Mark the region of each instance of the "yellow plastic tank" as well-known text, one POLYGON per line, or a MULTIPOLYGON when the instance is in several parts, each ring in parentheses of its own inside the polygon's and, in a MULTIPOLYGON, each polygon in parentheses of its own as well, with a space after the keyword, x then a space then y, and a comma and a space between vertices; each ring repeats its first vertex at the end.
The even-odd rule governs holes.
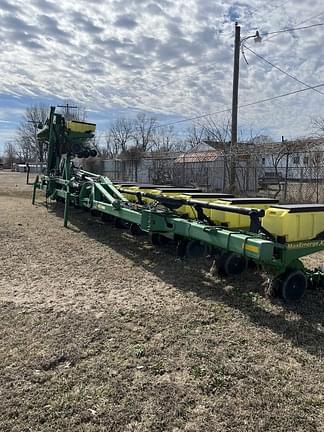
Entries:
MULTIPOLYGON (((228 198, 232 198, 235 196, 231 194, 221 193, 195 192, 187 192, 182 195, 177 196, 178 198, 187 199, 185 200, 191 199, 209 203, 218 203, 219 199, 228 198)), ((197 219, 197 213, 193 206, 188 205, 184 205, 176 210, 176 213, 184 217, 191 219, 197 219)), ((207 215, 208 210, 204 208, 204 213, 207 215)))
MULTIPOLYGON (((235 213, 212 209, 206 209, 205 212, 208 217, 216 224, 222 225, 231 228, 237 228, 244 229, 250 227, 250 218, 251 217, 235 213)), ((213 202, 213 203, 223 205, 230 206, 234 206, 248 208, 263 209, 265 210, 278 202, 278 200, 269 198, 261 198, 257 197, 255 198, 226 198, 219 200, 213 202)))
POLYGON ((71 120, 66 122, 66 126, 69 131, 79 133, 91 133, 95 132, 96 128, 96 124, 92 123, 83 122, 74 120, 71 120))
POLYGON ((262 221, 262 226, 272 234, 281 237, 283 241, 290 242, 309 240, 314 239, 322 233, 324 233, 324 204, 316 204, 312 205, 304 204, 299 204, 295 205, 290 205, 274 206, 268 209, 262 221))
MULTIPOLYGON (((158 196, 162 195, 174 197, 181 195, 186 192, 199 192, 199 189, 189 188, 180 188, 169 186, 147 185, 131 185, 133 186, 122 185, 122 189, 125 189, 136 192, 143 192, 158 196)), ((133 202, 137 201, 136 196, 131 194, 124 193, 123 194, 128 200, 133 202)), ((154 202, 153 198, 146 197, 142 197, 143 202, 148 203, 154 202)), ((120 185, 115 185, 120 188, 120 185)), ((188 199, 188 197, 185 198, 188 199)))

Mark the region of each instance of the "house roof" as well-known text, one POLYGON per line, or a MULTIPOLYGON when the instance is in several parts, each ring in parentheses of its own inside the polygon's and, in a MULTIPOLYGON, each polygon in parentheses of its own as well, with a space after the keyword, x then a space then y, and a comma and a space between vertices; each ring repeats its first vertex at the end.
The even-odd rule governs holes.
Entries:
MULTIPOLYGON (((211 162, 215 161, 224 156, 224 154, 230 150, 230 143, 225 143, 213 142, 213 148, 211 145, 211 141, 206 141, 196 147, 192 150, 184 153, 180 155, 176 158, 175 163, 184 163, 211 162)), ((248 159, 253 151, 253 147, 249 144, 245 143, 239 143, 235 148, 235 153, 238 158, 242 160, 248 159)))
POLYGON ((202 162, 209 162, 216 161, 219 157, 223 156, 223 152, 219 150, 207 150, 209 151, 204 151, 192 152, 184 153, 175 160, 175 163, 202 162))
POLYGON ((255 150, 260 154, 264 155, 278 153, 287 153, 287 149, 289 153, 295 153, 309 151, 324 150, 324 139, 309 138, 307 139, 299 139, 288 141, 274 143, 258 144, 255 146, 255 150))

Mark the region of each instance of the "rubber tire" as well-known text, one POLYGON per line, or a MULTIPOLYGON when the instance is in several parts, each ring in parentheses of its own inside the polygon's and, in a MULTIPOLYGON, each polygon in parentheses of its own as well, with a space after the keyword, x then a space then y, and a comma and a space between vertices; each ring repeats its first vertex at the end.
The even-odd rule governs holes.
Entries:
POLYGON ((95 217, 99 217, 101 216, 101 212, 95 209, 90 209, 90 212, 91 216, 95 217))
POLYGON ((101 220, 104 222, 111 222, 113 221, 113 217, 111 215, 104 213, 102 213, 101 216, 101 220))
POLYGON ((162 246, 168 243, 168 239, 162 235, 158 233, 150 233, 150 238, 152 245, 157 246, 162 246))
POLYGON ((305 275, 302 271, 298 270, 294 270, 286 274, 282 279, 282 284, 280 292, 282 298, 286 301, 297 301, 301 299, 305 293, 307 286, 307 279, 305 275))
POLYGON ((143 232, 138 224, 132 223, 130 225, 130 233, 134 236, 138 236, 142 234, 143 234, 143 232))
POLYGON ((188 242, 186 246, 186 256, 190 258, 199 258, 205 256, 207 250, 206 245, 204 245, 198 241, 194 240, 192 240, 188 242))
POLYGON ((247 269, 248 265, 248 261, 246 257, 238 255, 234 253, 224 253, 220 258, 218 264, 218 273, 222 276, 237 276, 243 273, 247 269))
POLYGON ((119 229, 124 229, 128 228, 128 223, 125 221, 121 219, 116 217, 114 223, 115 227, 119 229))
POLYGON ((179 258, 183 258, 186 256, 188 241, 183 239, 179 239, 177 242, 176 249, 176 256, 179 258))

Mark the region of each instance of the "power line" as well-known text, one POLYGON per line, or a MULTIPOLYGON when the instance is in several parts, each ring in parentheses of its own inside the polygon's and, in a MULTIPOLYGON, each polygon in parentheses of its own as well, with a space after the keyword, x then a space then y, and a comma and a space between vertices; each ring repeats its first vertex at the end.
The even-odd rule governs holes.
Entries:
MULTIPOLYGON (((307 19, 297 23, 296 26, 298 26, 306 23, 312 20, 313 19, 321 17, 323 14, 324 16, 324 11, 320 13, 308 18, 307 19)), ((274 35, 270 37, 265 39, 264 41, 266 41, 270 40, 275 37, 277 36, 275 35, 274 35)))
MULTIPOLYGON (((284 29, 272 32, 270 32, 260 33, 260 36, 265 36, 272 35, 271 37, 264 40, 264 41, 269 40, 279 34, 287 32, 303 30, 306 29, 320 26, 324 26, 324 22, 322 23, 314 24, 307 26, 290 28, 288 29, 284 29)), ((201 74, 201 72, 199 71, 195 73, 189 73, 181 76, 181 77, 171 80, 170 80, 165 83, 160 85, 159 88, 161 89, 165 87, 173 84, 183 79, 194 75, 196 76, 201 74)), ((216 61, 211 63, 203 65, 190 65, 196 68, 198 68, 202 66, 209 67, 219 64, 219 63, 220 62, 216 61)), ((308 20, 307 20, 303 22, 307 22, 308 20)), ((311 18, 308 19, 310 20, 311 18)))
POLYGON ((246 49, 251 52, 251 53, 257 57, 270 65, 279 71, 297 82, 305 86, 309 89, 311 89, 324 96, 324 93, 322 92, 310 85, 301 80, 300 80, 284 70, 279 67, 275 65, 271 62, 259 54, 253 51, 252 49, 245 45, 243 45, 244 49, 246 49))
POLYGON ((265 16, 268 19, 277 9, 282 8, 288 3, 290 2, 290 0, 286 0, 286 1, 278 3, 274 8, 267 13, 261 12, 254 14, 254 21, 257 15, 261 16, 264 20, 265 16))
MULTIPOLYGON (((323 23, 319 23, 306 26, 284 29, 272 32, 260 33, 260 36, 264 36, 271 35, 274 37, 279 34, 287 32, 296 31, 312 28, 320 26, 324 26, 324 21, 323 23)), ((230 110, 226 109, 216 113, 207 114, 202 116, 203 117, 199 116, 189 119, 177 121, 170 124, 162 125, 158 125, 157 127, 167 126, 184 122, 197 119, 206 117, 209 115, 214 115, 220 113, 227 112, 230 110)), ((300 83, 306 86, 308 90, 316 90, 317 86, 311 86, 301 81, 274 65, 269 62, 271 66, 279 70, 283 73, 300 83)), ((194 74, 188 74, 184 76, 171 80, 159 86, 160 89, 170 85, 181 80, 186 77, 194 75, 196 76, 201 74, 201 72, 197 72, 194 74)), ((209 64, 205 64, 204 66, 209 67, 219 63, 217 62, 213 62, 209 64)), ((245 45, 244 46, 245 48, 250 50, 253 54, 257 55, 245 45)), ((279 97, 287 96, 291 94, 289 93, 282 96, 281 95, 277 96, 279 97)), ((311 18, 307 20, 303 22, 308 22, 311 18)), ((200 65, 195 66, 191 65, 195 67, 200 67, 200 65)), ((266 59, 262 58, 263 60, 268 62, 266 59)), ((264 39, 266 40, 272 39, 270 38, 264 39)), ((318 91, 319 94, 324 94, 318 91)), ((263 100, 262 103, 267 100, 263 100)))
POLYGON ((287 32, 296 31, 307 29, 320 26, 324 26, 324 21, 323 23, 319 23, 310 25, 309 26, 297 27, 285 29, 280 30, 272 32, 270 32, 260 33, 260 36, 265 36, 278 34, 287 32))
MULTIPOLYGON (((243 108, 253 106, 262 103, 267 102, 288 96, 300 93, 322 87, 324 87, 324 83, 312 86, 312 87, 293 91, 282 94, 268 98, 240 105, 239 106, 238 108, 243 108)), ((205 114, 186 119, 184 119, 172 122, 165 124, 157 125, 153 128, 155 129, 170 126, 190 121, 198 120, 202 118, 206 118, 206 117, 223 113, 231 111, 231 107, 220 111, 207 113, 205 114)))
POLYGON ((308 19, 302 21, 297 24, 297 26, 301 25, 312 20, 313 19, 320 17, 323 15, 324 15, 324 11, 320 12, 320 13, 308 18, 308 19))

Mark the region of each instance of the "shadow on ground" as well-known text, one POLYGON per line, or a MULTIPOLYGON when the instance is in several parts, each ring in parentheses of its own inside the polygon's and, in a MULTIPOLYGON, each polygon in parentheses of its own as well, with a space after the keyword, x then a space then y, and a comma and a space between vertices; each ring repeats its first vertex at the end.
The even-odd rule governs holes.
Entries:
MULTIPOLYGON (((324 344, 323 318, 324 302, 324 290, 308 291, 305 297, 295 304, 286 304, 277 299, 270 299, 264 291, 267 284, 265 275, 255 272, 249 272, 237 278, 231 278, 221 279, 210 275, 209 270, 211 263, 206 260, 186 260, 180 261, 176 257, 174 248, 172 244, 158 249, 151 246, 146 236, 134 237, 125 230, 121 230, 109 224, 101 222, 100 218, 94 218, 88 213, 78 209, 73 209, 70 213, 70 222, 69 229, 81 231, 97 241, 108 245, 120 254, 132 260, 136 266, 141 267, 153 273, 165 282, 183 291, 189 291, 206 300, 221 302, 242 312, 257 326, 267 328, 299 347, 316 356, 321 357, 324 344), (179 271, 169 272, 170 266, 177 266, 179 271)), ((51 204, 48 208, 49 212, 53 213, 60 217, 63 216, 63 205, 51 204)))

